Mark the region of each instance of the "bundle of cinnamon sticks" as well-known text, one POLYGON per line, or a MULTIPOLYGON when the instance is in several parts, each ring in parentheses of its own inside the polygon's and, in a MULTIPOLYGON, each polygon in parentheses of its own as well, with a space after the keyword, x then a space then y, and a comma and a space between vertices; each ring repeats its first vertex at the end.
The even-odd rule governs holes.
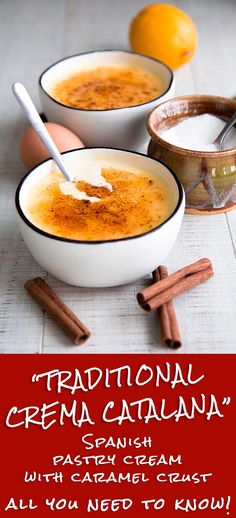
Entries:
POLYGON ((137 299, 139 304, 144 310, 149 311, 158 310, 160 319, 163 341, 165 345, 175 349, 179 348, 182 344, 177 320, 172 300, 177 296, 205 281, 214 275, 211 260, 204 258, 192 264, 188 265, 172 274, 168 275, 167 267, 163 266, 159 266, 153 273, 153 277, 154 283, 137 294, 137 299))
MULTIPOLYGON (((149 311, 158 310, 161 325, 163 340, 164 344, 174 349, 179 348, 182 344, 177 320, 172 300, 177 296, 208 279, 213 276, 213 268, 210 260, 204 258, 177 271, 169 276, 166 266, 159 266, 153 273, 153 284, 141 291, 137 295, 137 299, 140 305, 144 310, 149 311)), ((48 285, 42 277, 38 277, 25 282, 25 288, 28 292, 38 303, 54 320, 68 336, 72 339, 75 344, 79 345, 85 342, 90 336, 90 332, 88 329, 48 285)))

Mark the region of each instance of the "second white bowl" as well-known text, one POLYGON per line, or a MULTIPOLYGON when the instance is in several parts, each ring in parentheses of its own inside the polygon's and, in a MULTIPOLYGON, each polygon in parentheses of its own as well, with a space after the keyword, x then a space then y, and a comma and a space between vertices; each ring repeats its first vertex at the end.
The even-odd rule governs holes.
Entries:
POLYGON ((174 84, 173 73, 166 64, 149 57, 127 51, 117 50, 107 50, 105 51, 97 51, 74 55, 61 60, 47 68, 41 75, 39 81, 40 94, 43 110, 48 120, 65 126, 78 135, 87 146, 101 146, 114 147, 140 151, 146 151, 148 140, 148 134, 146 128, 146 117, 155 106, 163 101, 171 98, 174 94, 174 84), (79 71, 102 66, 110 66, 119 64, 140 67, 161 77, 164 84, 163 94, 151 101, 140 105, 123 108, 104 110, 86 110, 67 106, 55 100, 50 92, 55 83, 79 71))

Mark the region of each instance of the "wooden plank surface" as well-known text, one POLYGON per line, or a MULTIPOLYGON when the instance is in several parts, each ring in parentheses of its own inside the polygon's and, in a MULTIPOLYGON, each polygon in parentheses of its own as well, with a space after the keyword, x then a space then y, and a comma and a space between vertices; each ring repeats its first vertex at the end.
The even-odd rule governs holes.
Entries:
MULTIPOLYGON (((39 109, 37 79, 41 71, 54 61, 70 54, 98 48, 128 48, 128 25, 130 20, 145 3, 143 0, 42 0, 1 0, 0 5, 0 41, 2 73, 2 85, 0 157, 0 248, 1 252, 0 279, 1 298, 0 303, 0 352, 65 353, 81 353, 134 352, 163 353, 167 351, 160 344, 159 328, 156 316, 145 314, 138 306, 135 299, 135 293, 148 282, 148 277, 130 286, 101 290, 87 290, 68 286, 49 276, 48 281, 57 292, 92 330, 92 336, 89 342, 80 348, 74 347, 54 324, 30 299, 23 289, 24 280, 36 275, 48 276, 31 257, 22 240, 16 225, 14 202, 15 187, 25 171, 18 158, 18 139, 26 124, 12 96, 11 83, 18 79, 27 85, 39 109)), ((216 275, 207 283, 176 299, 175 305, 185 345, 181 352, 205 353, 210 352, 236 352, 236 261, 236 211, 228 214, 208 217, 186 215, 180 234, 174 248, 166 262, 170 271, 206 255, 212 259, 216 275)), ((199 36, 199 50, 194 60, 176 72, 176 94, 206 93, 231 96, 236 95, 236 85, 232 71, 236 56, 235 32, 236 4, 233 0, 221 1, 208 2, 201 0, 180 0, 172 3, 186 10, 196 22, 199 36)))

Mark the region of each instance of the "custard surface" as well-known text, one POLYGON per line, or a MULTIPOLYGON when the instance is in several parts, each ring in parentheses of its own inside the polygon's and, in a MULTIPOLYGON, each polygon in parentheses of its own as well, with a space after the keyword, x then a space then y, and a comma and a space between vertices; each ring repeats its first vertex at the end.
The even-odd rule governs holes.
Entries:
POLYGON ((109 191, 106 187, 95 187, 85 181, 76 182, 77 187, 89 195, 99 197, 101 201, 93 202, 75 199, 73 196, 62 194, 59 183, 63 181, 62 175, 58 172, 53 172, 49 174, 42 180, 29 189, 24 211, 29 220, 37 227, 53 235, 77 240, 94 241, 113 240, 142 234, 156 227, 168 218, 175 208, 175 202, 167 184, 157 175, 146 171, 141 171, 137 173, 111 168, 102 168, 102 174, 108 182, 112 184, 113 191, 109 191))
POLYGON ((142 104, 150 101, 161 95, 165 89, 161 78, 139 67, 124 66, 118 67, 104 66, 93 69, 82 71, 58 82, 54 87, 50 93, 56 100, 67 106, 89 110, 102 110, 127 107, 142 104))

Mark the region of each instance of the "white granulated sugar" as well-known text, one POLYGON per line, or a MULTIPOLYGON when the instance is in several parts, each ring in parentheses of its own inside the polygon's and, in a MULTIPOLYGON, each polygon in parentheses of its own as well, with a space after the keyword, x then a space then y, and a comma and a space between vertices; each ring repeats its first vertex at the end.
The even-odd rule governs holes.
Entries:
MULTIPOLYGON (((214 141, 225 125, 225 122, 216 116, 208 114, 203 114, 198 116, 187 117, 174 126, 162 132, 160 135, 163 140, 179 147, 191 150, 206 151, 218 151, 217 145, 213 144, 214 141)), ((236 147, 236 129, 233 127, 225 138, 223 145, 223 149, 231 149, 236 147)))

